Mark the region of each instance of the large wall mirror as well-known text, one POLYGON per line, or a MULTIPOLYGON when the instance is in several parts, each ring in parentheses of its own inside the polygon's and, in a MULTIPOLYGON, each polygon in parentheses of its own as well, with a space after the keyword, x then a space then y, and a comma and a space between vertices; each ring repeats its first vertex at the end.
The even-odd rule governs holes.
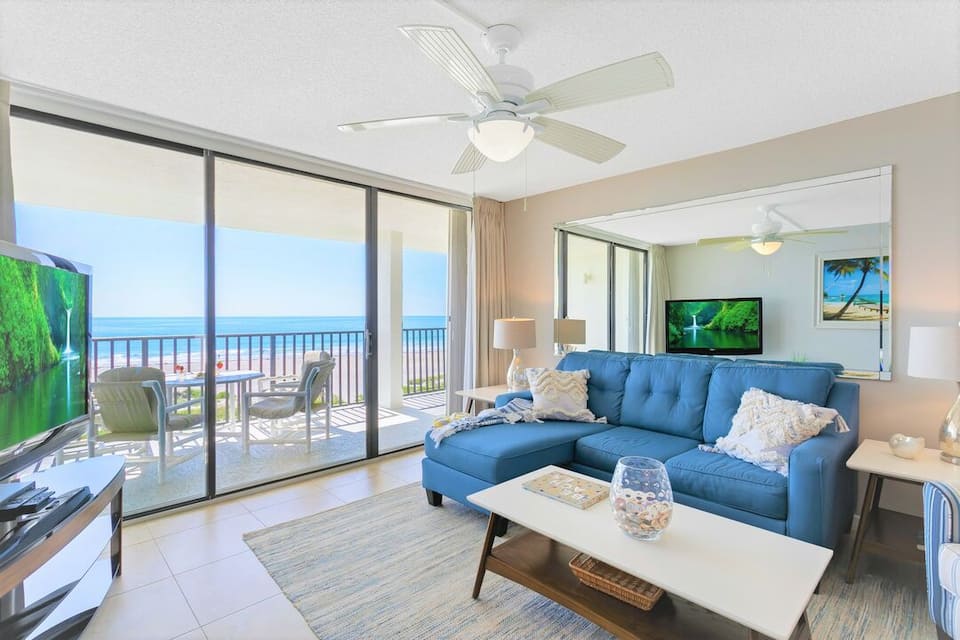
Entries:
MULTIPOLYGON (((650 279, 661 291, 649 291, 647 344, 661 351, 670 329, 664 314, 663 300, 699 300, 761 297, 762 301, 762 354, 744 357, 793 361, 824 361, 841 363, 846 377, 889 380, 891 367, 891 272, 892 166, 865 170, 575 221, 557 227, 562 232, 652 249, 650 264, 650 279)), ((705 332, 704 323, 693 319, 681 331, 705 332)), ((714 342, 719 334, 700 333, 714 342)))

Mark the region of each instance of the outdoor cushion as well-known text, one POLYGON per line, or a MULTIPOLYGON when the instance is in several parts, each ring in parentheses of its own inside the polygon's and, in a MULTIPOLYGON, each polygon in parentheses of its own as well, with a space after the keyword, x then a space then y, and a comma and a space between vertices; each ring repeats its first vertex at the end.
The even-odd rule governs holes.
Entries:
POLYGON ((663 461, 697 447, 699 441, 632 427, 616 427, 602 432, 581 438, 576 444, 574 461, 583 465, 612 472, 619 458, 626 456, 646 456, 663 461))
POLYGON ((643 428, 686 438, 702 439, 703 416, 711 374, 718 363, 712 360, 658 356, 653 358, 633 359, 625 384, 619 424, 643 428))
POLYGON ((775 472, 762 469, 752 464, 725 455, 694 449, 668 459, 665 464, 674 491, 770 518, 782 520, 787 517, 787 495, 788 479, 775 472))
POLYGON ((523 423, 494 425, 457 433, 444 439, 440 445, 436 445, 427 433, 425 440, 425 453, 432 460, 479 479, 495 484, 548 465, 558 465, 566 463, 573 459, 576 439, 611 428, 606 423, 550 422, 540 423, 523 423))
POLYGON ((624 391, 624 385, 633 357, 622 354, 603 352, 573 352, 566 355, 558 364, 556 368, 562 371, 571 371, 585 369, 589 371, 587 408, 598 418, 605 417, 609 423, 620 424, 620 414, 624 391))
POLYGON ((714 369, 710 381, 703 422, 703 441, 713 444, 720 437, 727 436, 732 425, 732 419, 739 408, 743 393, 752 388, 757 388, 787 399, 824 406, 834 382, 835 375, 826 368, 783 365, 751 364, 742 361, 720 363, 714 369))

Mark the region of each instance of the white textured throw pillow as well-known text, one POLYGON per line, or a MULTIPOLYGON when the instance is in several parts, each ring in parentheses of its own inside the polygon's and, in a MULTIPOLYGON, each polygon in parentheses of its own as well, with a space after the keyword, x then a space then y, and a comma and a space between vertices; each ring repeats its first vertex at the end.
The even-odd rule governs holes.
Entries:
POLYGON ((528 368, 526 373, 533 399, 533 412, 536 418, 588 422, 596 421, 594 414, 587 409, 587 381, 589 377, 589 370, 561 371, 544 368, 528 368))
POLYGON ((719 438, 714 446, 700 445, 703 450, 725 453, 730 456, 752 463, 760 467, 787 476, 790 453, 796 446, 820 433, 827 425, 836 420, 838 431, 848 431, 847 427, 836 410, 786 399, 756 388, 751 388, 743 394, 739 408, 732 421, 732 428, 727 436, 719 438))

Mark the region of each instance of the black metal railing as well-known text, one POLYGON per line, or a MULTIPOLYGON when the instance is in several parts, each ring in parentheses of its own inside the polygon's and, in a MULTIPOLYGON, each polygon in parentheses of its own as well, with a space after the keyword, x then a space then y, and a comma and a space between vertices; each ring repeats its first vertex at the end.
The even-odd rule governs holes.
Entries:
MULTIPOLYGON (((310 351, 327 351, 338 361, 331 380, 334 406, 357 404, 363 402, 363 367, 365 351, 364 331, 308 332, 223 334, 215 336, 215 348, 224 371, 257 370, 270 377, 298 375, 306 353, 310 351)), ((196 335, 166 335, 162 336, 101 337, 92 339, 92 369, 94 382, 102 371, 118 367, 153 366, 173 375, 181 366, 186 374, 203 371, 206 338, 196 335)), ((402 331, 403 358, 402 371, 404 396, 441 391, 445 388, 446 328, 409 328, 402 331)))

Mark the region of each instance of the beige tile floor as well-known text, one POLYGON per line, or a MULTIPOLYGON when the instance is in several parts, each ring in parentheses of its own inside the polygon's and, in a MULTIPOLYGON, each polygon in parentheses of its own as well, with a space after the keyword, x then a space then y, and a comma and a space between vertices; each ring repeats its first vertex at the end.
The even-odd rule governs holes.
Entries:
POLYGON ((420 480, 420 463, 423 453, 419 449, 272 489, 146 521, 123 526, 123 571, 83 635, 83 640, 119 639, 154 640, 314 640, 314 635, 243 541, 243 533, 333 508, 420 480))

